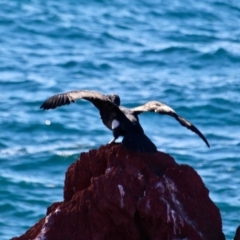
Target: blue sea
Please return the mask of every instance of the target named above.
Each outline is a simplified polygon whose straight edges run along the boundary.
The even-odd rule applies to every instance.
[[[163,1],[151,0],[128,1],[124,0],[96,0],[80,1],[34,0],[4,1],[0,2],[0,189],[0,238],[4,240],[21,235],[45,215],[47,207],[54,202],[63,200],[63,190],[65,173],[69,165],[75,161],[81,152],[95,149],[111,140],[112,134],[101,122],[98,112],[90,102],[81,100],[76,103],[53,110],[43,111],[39,108],[43,101],[52,95],[72,90],[83,89],[98,91],[105,94],[116,93],[120,95],[122,104],[127,107],[135,107],[153,99],[169,105],[180,115],[192,122],[208,138],[211,149],[195,134],[182,126],[172,117],[148,113],[140,114],[140,121],[148,137],[154,142],[158,149],[172,155],[179,164],[189,164],[199,173],[210,193],[210,197],[220,210],[223,223],[223,230],[227,240],[233,239],[237,227],[240,223],[240,26],[240,0],[184,0]]]

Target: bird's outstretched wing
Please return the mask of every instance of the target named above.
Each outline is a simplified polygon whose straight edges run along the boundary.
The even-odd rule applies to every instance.
[[[79,99],[84,99],[89,101],[99,110],[102,120],[106,127],[107,127],[111,130],[111,126],[113,119],[118,118],[118,117],[123,115],[123,114],[119,108],[114,102],[115,97],[111,97],[111,95],[107,96],[101,93],[93,91],[83,90],[75,90],[77,91],[72,91],[60,94],[55,95],[49,98],[42,104],[40,108],[44,110],[53,109],[57,107],[75,102]]]
[[[139,114],[143,112],[154,112],[156,113],[169,115],[173,117],[183,126],[194,132],[199,135],[209,148],[210,146],[207,140],[201,132],[191,123],[177,114],[172,108],[160,102],[154,101],[150,101],[145,104],[138,107],[132,108],[131,110],[133,113],[138,115]]]
[[[55,109],[55,108],[60,106],[69,104],[73,102],[75,102],[79,99],[83,99],[87,100],[91,102],[100,110],[104,110],[108,108],[112,109],[110,110],[118,109],[118,107],[111,101],[109,97],[101,93],[93,91],[83,90],[75,90],[77,91],[72,91],[60,94],[55,95],[49,98],[42,104],[40,108],[46,110],[51,109]]]

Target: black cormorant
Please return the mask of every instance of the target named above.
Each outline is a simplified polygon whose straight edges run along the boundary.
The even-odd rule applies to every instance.
[[[120,106],[120,99],[118,95],[113,94],[109,95],[105,95],[101,93],[93,91],[83,90],[77,90],[55,95],[49,98],[41,105],[40,109],[53,109],[57,107],[75,102],[79,99],[84,99],[89,101],[99,110],[102,121],[106,127],[110,129],[113,133],[114,138],[110,143],[114,142],[119,136],[123,136],[122,144],[127,148],[134,151],[147,152],[153,152],[157,151],[157,148],[145,134],[139,122],[138,115],[143,112],[153,112],[161,114],[165,114],[169,115],[173,117],[183,126],[189,129],[199,135],[209,148],[210,147],[209,143],[201,132],[191,123],[185,119],[179,116],[173,109],[166,105],[160,102],[154,101],[147,102],[146,104],[130,109]]]

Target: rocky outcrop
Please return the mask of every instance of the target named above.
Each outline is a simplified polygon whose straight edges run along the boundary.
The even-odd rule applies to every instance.
[[[126,150],[123,146],[114,144],[101,147],[97,150],[92,150],[87,153],[82,153],[77,161],[70,166],[66,173],[64,192],[64,201],[52,204],[48,209],[45,217],[20,237],[12,238],[16,240],[43,239],[60,240],[66,239],[77,240],[97,240],[114,239],[118,240],[125,239],[151,239],[158,240],[189,239],[223,240],[222,225],[219,210],[209,198],[209,192],[196,172],[190,166],[177,164],[171,156],[160,151],[153,154],[137,153]]]

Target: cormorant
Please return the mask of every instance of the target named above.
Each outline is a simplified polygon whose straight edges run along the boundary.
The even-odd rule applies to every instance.
[[[113,94],[109,95],[105,95],[101,93],[93,91],[83,90],[77,90],[55,95],[49,98],[41,105],[40,109],[53,109],[57,107],[75,102],[79,99],[84,99],[90,101],[99,111],[102,121],[106,127],[110,129],[113,133],[114,139],[108,143],[116,142],[115,141],[119,136],[123,136],[122,144],[127,148],[134,151],[147,152],[153,152],[157,151],[157,148],[145,134],[139,122],[138,114],[145,112],[153,112],[161,114],[165,114],[169,115],[173,117],[183,126],[194,132],[199,135],[209,148],[210,146],[207,140],[201,132],[191,123],[177,114],[173,109],[166,105],[160,102],[154,101],[147,102],[146,104],[130,109],[120,106],[120,99],[118,95]]]

